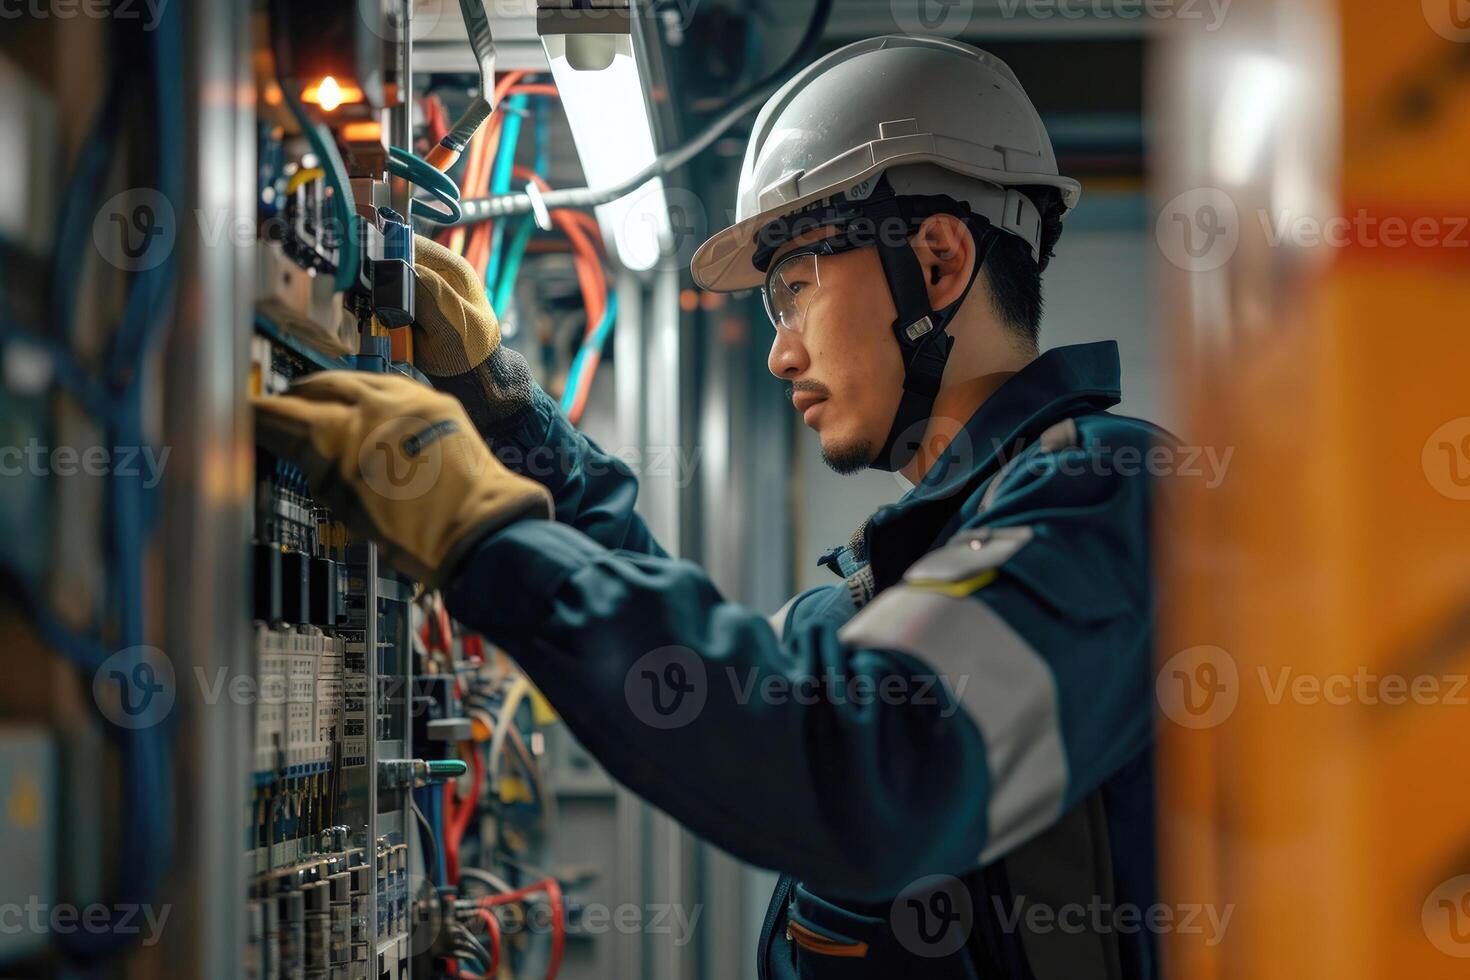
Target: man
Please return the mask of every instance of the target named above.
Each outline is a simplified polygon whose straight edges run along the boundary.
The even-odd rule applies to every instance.
[[[611,774],[706,838],[749,861],[784,872],[760,940],[765,977],[1155,977],[1154,942],[1116,911],[1154,903],[1149,485],[1109,464],[1119,449],[1147,454],[1157,430],[1105,412],[1119,400],[1116,345],[1106,343],[1037,353],[1041,275],[1079,185],[1059,175],[1046,131],[1014,76],[998,59],[956,42],[889,36],[848,46],[819,61],[775,94],[757,121],[742,175],[737,224],[712,238],[694,259],[695,279],[708,289],[762,288],[777,331],[768,362],[836,470],[900,469],[917,485],[823,560],[845,581],[798,595],[772,620],[723,599],[697,566],[667,557],[633,509],[637,483],[625,467],[574,431],[505,348],[473,271],[428,241],[420,244],[418,365],[461,404],[401,379],[332,371],[258,404],[266,444],[301,459],[320,494],[357,517],[400,566],[446,591],[451,612],[513,654]]]

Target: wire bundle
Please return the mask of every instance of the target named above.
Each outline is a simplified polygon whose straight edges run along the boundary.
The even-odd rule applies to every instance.
[[[91,245],[92,225],[106,188],[111,160],[117,159],[124,97],[140,88],[129,72],[136,67],[146,75],[150,124],[153,140],[145,155],[153,164],[155,188],[169,202],[180,202],[183,189],[183,106],[176,80],[183,75],[183,51],[178,10],[162,7],[157,23],[141,46],[119,41],[102,104],[90,128],[63,195],[52,271],[50,317],[58,334],[47,337],[0,318],[0,336],[45,350],[53,363],[55,382],[100,426],[113,450],[144,445],[143,398],[145,367],[175,309],[176,261],[172,249],[159,263],[132,274],[122,312],[101,372],[89,371],[75,350],[73,339],[80,274]],[[107,485],[105,606],[93,627],[83,633],[69,628],[53,614],[38,587],[8,569],[3,572],[8,588],[21,596],[45,643],[76,666],[88,685],[113,652],[142,646],[145,638],[146,539],[157,512],[157,500],[147,495],[139,477],[113,473]],[[172,860],[174,797],[171,726],[163,722],[135,729],[107,726],[120,754],[122,802],[113,913],[151,903]],[[57,941],[68,953],[88,960],[107,956],[136,941],[136,930],[106,927],[58,933]],[[143,56],[136,66],[125,61],[135,50]]]
[[[526,81],[529,71],[507,72],[496,85],[494,103],[505,107],[494,115],[468,148],[459,196],[507,195],[516,181],[547,194],[553,192],[545,178],[547,134],[546,115],[539,107],[535,110],[536,156],[535,167],[516,166],[515,159],[533,97],[556,97],[554,85]],[[569,375],[562,407],[573,422],[579,421],[607,338],[615,322],[615,309],[600,247],[601,233],[594,217],[582,211],[564,208],[549,211],[551,225],[568,241],[587,318],[583,348],[574,362],[574,375]],[[513,220],[457,226],[440,235],[440,242],[463,255],[482,276],[492,308],[503,318],[512,303],[515,282],[537,226],[532,215],[523,215]],[[432,136],[443,111],[426,106],[426,117]]]

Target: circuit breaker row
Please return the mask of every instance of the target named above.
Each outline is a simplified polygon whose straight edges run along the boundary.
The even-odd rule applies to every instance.
[[[314,858],[258,878],[248,905],[246,980],[400,980],[409,976],[411,899],[407,847],[379,842],[371,865],[361,849],[346,849],[348,827],[330,828],[323,836],[324,852]],[[384,947],[377,936],[398,937]]]

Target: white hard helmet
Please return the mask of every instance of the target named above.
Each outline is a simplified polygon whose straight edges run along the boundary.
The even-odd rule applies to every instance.
[[[1059,175],[1051,142],[1040,118],[1010,67],[992,55],[957,41],[909,36],[882,36],[850,44],[815,62],[776,92],[763,108],[754,127],[741,172],[735,224],[707,240],[692,259],[693,278],[702,288],[723,292],[760,287],[765,273],[756,265],[757,233],[771,222],[841,193],[854,200],[866,197],[886,172],[895,194],[947,194],[966,203],[998,229],[1022,237],[1039,260],[1040,217],[1034,205],[1016,187],[1056,187],[1068,211],[1080,198],[1079,182]]]

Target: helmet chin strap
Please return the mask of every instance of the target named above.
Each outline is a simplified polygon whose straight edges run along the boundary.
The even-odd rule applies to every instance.
[[[986,221],[965,216],[976,245],[975,262],[964,292],[953,302],[939,311],[931,309],[925,273],[910,243],[882,241],[876,247],[898,314],[892,328],[904,358],[905,370],[901,400],[883,446],[869,466],[879,471],[899,471],[915,457],[922,440],[954,341],[946,329],[968,295],[1000,232]]]

